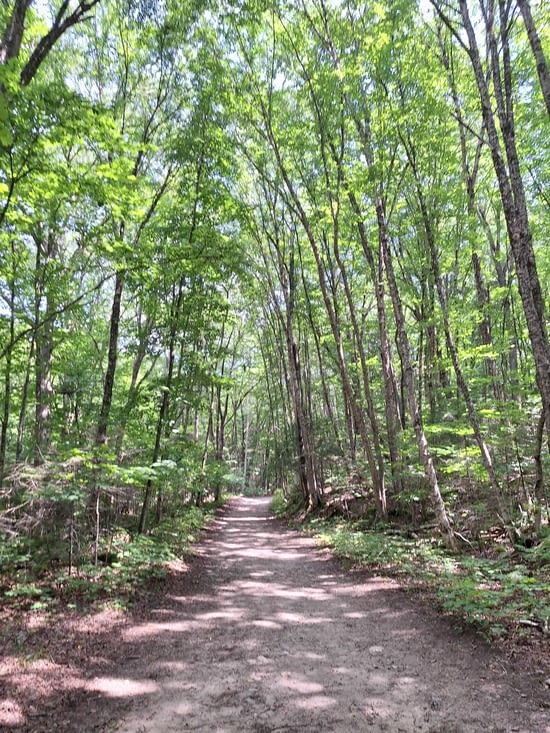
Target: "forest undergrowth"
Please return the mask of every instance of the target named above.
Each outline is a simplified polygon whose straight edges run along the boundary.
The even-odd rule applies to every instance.
[[[71,609],[83,611],[96,606],[109,605],[123,609],[131,605],[133,597],[152,581],[161,581],[193,552],[193,545],[198,541],[201,531],[213,517],[216,509],[228,499],[223,494],[218,501],[206,502],[199,507],[189,504],[183,506],[171,516],[167,517],[147,534],[136,534],[122,525],[112,532],[108,548],[98,554],[97,564],[91,559],[75,568],[64,565],[58,565],[50,559],[45,565],[39,562],[39,555],[31,545],[24,549],[20,543],[1,543],[0,548],[0,589],[2,593],[2,617],[11,616],[14,611],[34,611],[54,613],[58,610]]]

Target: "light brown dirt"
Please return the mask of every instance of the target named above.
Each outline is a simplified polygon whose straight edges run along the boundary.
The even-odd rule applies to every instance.
[[[83,669],[73,645],[84,643],[74,622],[74,640],[69,633],[65,659],[31,660],[17,683],[12,675],[0,708],[0,729],[8,731],[117,731],[121,733],[164,733],[188,731],[231,733],[387,731],[391,733],[418,731],[423,733],[550,732],[550,692],[537,670],[514,668],[476,636],[457,634],[449,621],[410,598],[392,581],[342,569],[326,550],[319,549],[312,539],[291,530],[270,516],[268,499],[240,499],[230,504],[210,527],[190,570],[142,608],[135,610],[132,621],[116,616],[100,620],[95,639],[82,653],[94,655]],[[38,684],[40,663],[53,665],[51,694],[41,690],[38,705],[23,697],[24,684]],[[103,625],[117,624],[115,635]]]

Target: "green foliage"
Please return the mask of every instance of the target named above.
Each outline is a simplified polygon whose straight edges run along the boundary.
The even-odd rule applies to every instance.
[[[287,495],[280,489],[277,489],[274,493],[272,498],[271,507],[275,515],[282,518],[289,518],[295,516],[304,509],[304,499],[302,494],[297,491],[293,491]]]
[[[253,3],[222,9],[214,3],[140,3],[134,8],[115,0],[94,6],[94,21],[78,24],[57,44],[30,85],[20,86],[21,58],[0,67],[0,444],[0,573],[12,599],[97,595],[122,589],[158,571],[197,536],[199,513],[186,509],[231,490],[274,494],[273,510],[282,517],[303,511],[298,473],[307,457],[320,485],[348,491],[353,474],[369,496],[371,467],[377,462],[386,479],[390,516],[420,527],[433,517],[433,501],[419,457],[414,426],[421,419],[448,512],[473,543],[509,509],[511,523],[528,537],[547,520],[548,452],[542,451],[542,483],[534,460],[541,403],[531,349],[490,154],[469,61],[443,25],[410,0],[384,0],[351,6]],[[345,557],[397,572],[435,573],[450,610],[500,625],[497,599],[542,594],[522,570],[462,564],[440,554],[438,542],[332,528],[331,540]],[[524,173],[536,268],[544,286],[550,272],[548,185],[550,180],[549,125],[521,16],[514,25],[512,92],[520,167]],[[396,303],[403,310],[420,415],[407,415],[406,362],[396,345]],[[24,53],[42,36],[47,10],[38,4],[25,28]],[[549,543],[545,539],[524,558],[528,569],[550,565]],[[476,417],[494,464],[492,483],[472,427]],[[453,340],[471,401],[468,407],[451,356]],[[89,564],[96,552],[116,554],[117,560],[99,569]],[[108,412],[105,445],[98,446],[99,415]],[[132,538],[142,511],[152,534]],[[548,27],[548,10],[539,6],[540,28]],[[395,271],[395,295],[388,288],[390,261]],[[3,3],[0,22],[8,23],[11,3]],[[115,308],[114,279],[121,289],[120,309]],[[385,263],[380,246],[387,236],[389,246]],[[390,423],[397,433],[390,447]]]
[[[279,517],[283,517],[286,515],[288,504],[285,495],[281,489],[278,489],[274,492],[271,503],[271,508],[274,514]]]
[[[4,592],[5,602],[24,607],[41,608],[52,607],[61,601],[68,604],[87,603],[97,600],[124,603],[135,593],[144,589],[151,580],[160,579],[166,576],[171,563],[182,559],[192,551],[192,546],[199,538],[201,529],[215,511],[215,504],[205,504],[200,508],[193,506],[185,506],[174,516],[165,519],[148,535],[131,536],[123,527],[113,530],[108,547],[104,550],[100,549],[98,567],[88,562],[71,571],[68,567],[58,568],[54,565],[47,568],[38,564],[31,547],[25,545],[26,556],[22,547],[4,541],[0,542],[0,558],[3,580],[10,583],[8,589]]]
[[[450,555],[440,544],[429,538],[409,538],[392,533],[360,530],[354,524],[313,519],[308,525],[321,542],[331,547],[337,555],[350,564],[362,566],[397,577],[409,588],[429,593],[442,609],[458,619],[475,625],[492,638],[517,630],[521,621],[532,621],[534,628],[539,622],[541,631],[547,626],[550,618],[550,573],[534,560],[537,551],[527,552],[529,562],[520,562],[508,554],[497,559],[468,555]],[[544,548],[538,555],[545,557]]]

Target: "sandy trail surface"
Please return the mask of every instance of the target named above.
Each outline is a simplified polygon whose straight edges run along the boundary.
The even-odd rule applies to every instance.
[[[456,633],[451,623],[409,597],[392,581],[345,570],[311,539],[291,530],[270,516],[268,498],[242,498],[230,503],[207,533],[191,588],[160,597],[145,619],[122,630],[125,644],[143,651],[129,666],[126,676],[113,677],[106,686],[105,694],[124,699],[125,707],[108,729],[126,733],[166,733],[180,731],[243,732],[366,731],[457,733],[511,731],[537,733],[550,732],[550,711],[545,705],[548,693],[529,671],[514,670],[478,637]]]

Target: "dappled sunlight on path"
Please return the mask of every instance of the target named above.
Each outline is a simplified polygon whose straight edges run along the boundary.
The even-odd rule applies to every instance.
[[[550,733],[550,717],[545,690],[534,690],[534,675],[515,669],[474,634],[459,635],[450,622],[411,598],[393,581],[345,569],[310,538],[292,530],[270,516],[269,499],[233,500],[208,528],[189,569],[158,583],[156,596],[148,596],[129,613],[109,608],[92,615],[67,615],[60,630],[64,639],[44,655],[38,638],[48,631],[48,616],[37,613],[29,627],[37,636],[34,655],[14,669],[0,697],[0,730],[12,733],[49,733],[53,730],[74,733],[180,733],[187,730],[208,733],[301,733],[366,731],[396,733]],[[32,699],[21,694],[32,690]],[[10,668],[8,654],[3,661]]]
[[[147,621],[125,629],[127,644],[139,643],[147,660],[147,681],[122,681],[135,704],[120,726],[121,733],[185,731],[348,731],[352,730],[395,731],[550,731],[544,711],[530,709],[506,677],[488,669],[488,652],[480,640],[458,637],[446,622],[424,615],[392,581],[343,571],[327,552],[316,548],[312,540],[288,529],[270,517],[268,499],[240,499],[224,512],[205,539],[203,572],[195,593],[162,598]],[[111,678],[106,688],[114,691],[118,684]],[[98,690],[103,681],[93,683]]]

